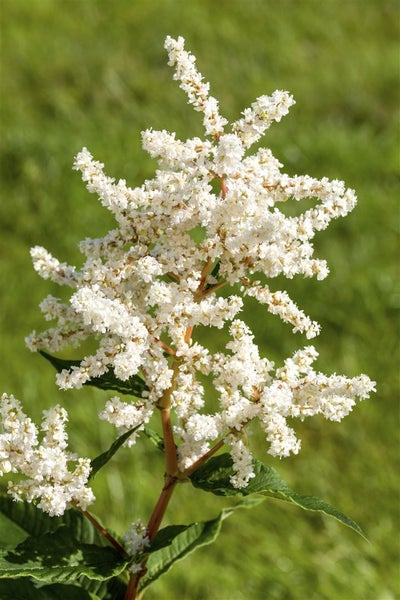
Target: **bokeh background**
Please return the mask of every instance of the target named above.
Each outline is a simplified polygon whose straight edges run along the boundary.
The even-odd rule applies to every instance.
[[[366,530],[370,544],[334,521],[270,499],[251,511],[239,511],[225,522],[217,543],[197,551],[170,571],[145,597],[151,599],[201,600],[395,600],[400,598],[398,559],[399,542],[398,431],[398,310],[400,293],[396,286],[396,248],[399,226],[398,144],[399,72],[399,4],[394,0],[99,0],[0,0],[1,34],[1,72],[0,331],[0,389],[22,399],[30,415],[38,419],[42,409],[60,402],[70,411],[70,443],[79,454],[93,457],[110,445],[115,431],[95,417],[110,395],[90,388],[75,392],[61,392],[55,387],[53,368],[24,347],[24,338],[31,330],[45,327],[37,305],[45,295],[66,293],[35,275],[29,257],[30,246],[42,244],[64,262],[81,263],[77,242],[83,238],[101,236],[114,225],[111,217],[85,189],[77,173],[71,171],[73,157],[84,145],[106,165],[106,172],[135,186],[152,176],[155,164],[140,148],[140,131],[147,128],[175,130],[180,138],[202,135],[201,116],[186,105],[186,97],[173,80],[162,44],[167,34],[184,36],[224,113],[232,121],[261,94],[287,88],[298,102],[280,124],[274,124],[262,140],[284,164],[286,172],[343,179],[358,192],[359,204],[355,211],[316,238],[317,254],[328,259],[332,274],[324,281],[301,280],[272,282],[276,289],[284,288],[323,328],[316,342],[320,370],[353,376],[364,371],[377,381],[377,394],[362,404],[340,425],[314,419],[295,426],[304,443],[299,456],[281,461],[266,455],[263,439],[255,430],[252,442],[258,457],[278,469],[291,487],[301,493],[319,495],[356,520]],[[163,465],[156,451],[145,439],[132,450],[122,450],[95,481],[98,500],[93,510],[113,529],[122,533],[138,515],[147,520],[160,487]],[[249,319],[265,354],[279,362],[307,341],[261,309],[252,310]],[[166,523],[186,523],[215,516],[226,501],[182,485],[171,503]]]

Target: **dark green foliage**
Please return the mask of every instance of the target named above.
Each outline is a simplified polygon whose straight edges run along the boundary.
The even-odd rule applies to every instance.
[[[113,581],[125,569],[127,562],[115,549],[111,547],[88,520],[79,512],[73,509],[69,510],[61,517],[51,517],[28,503],[17,503],[7,497],[0,496],[0,531],[7,531],[7,536],[0,539],[0,594],[1,598],[14,594],[13,598],[35,598],[35,589],[39,600],[64,598],[69,599],[85,600],[91,598],[85,590],[93,591],[93,580],[101,582],[108,581],[104,586],[97,586],[96,592],[101,592],[100,598],[107,598],[107,588],[119,590],[122,586]],[[38,582],[54,583],[39,588]]]
[[[217,495],[228,496],[242,496],[247,497],[253,494],[261,494],[292,503],[306,510],[323,512],[327,515],[332,516],[364,537],[364,533],[356,523],[320,499],[313,496],[303,496],[291,490],[274,469],[265,465],[257,460],[253,461],[254,476],[245,488],[240,489],[234,488],[230,482],[230,478],[233,473],[232,460],[229,454],[223,454],[212,458],[191,475],[190,479],[194,486]]]

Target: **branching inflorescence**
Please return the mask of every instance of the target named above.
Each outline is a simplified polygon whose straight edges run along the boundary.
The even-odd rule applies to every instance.
[[[353,378],[316,372],[312,366],[318,355],[313,345],[299,350],[278,367],[261,355],[249,327],[240,316],[244,296],[252,297],[309,339],[319,334],[319,326],[298,308],[285,291],[274,291],[262,282],[283,275],[290,279],[297,274],[322,279],[329,273],[325,260],[314,258],[313,238],[316,231],[325,229],[333,218],[347,215],[356,205],[355,193],[340,181],[287,175],[269,149],[258,149],[253,155],[247,152],[273,122],[285,116],[295,100],[284,90],[257,99],[230,128],[197,68],[194,57],[184,49],[184,39],[167,37],[165,45],[177,79],[195,110],[202,113],[206,139],[178,140],[173,132],[147,130],[142,133],[143,148],[160,163],[153,179],[134,189],[105,175],[101,164],[84,148],[76,157],[73,168],[80,171],[88,189],[112,212],[118,225],[101,239],[84,239],[79,248],[87,258],[81,270],[60,262],[42,247],[34,247],[31,252],[35,268],[42,277],[73,288],[69,303],[49,295],[40,305],[46,320],[56,320],[58,325],[42,333],[33,332],[27,339],[29,349],[55,352],[95,335],[99,349],[71,369],[60,372],[56,378],[61,389],[77,388],[112,369],[122,382],[140,373],[148,389],[130,403],[113,396],[99,416],[116,426],[120,433],[139,426],[128,442],[131,446],[154,412],[161,410],[169,477],[185,475],[223,443],[230,446],[234,469],[231,483],[238,488],[245,487],[253,476],[251,454],[244,431],[248,423],[256,418],[265,432],[269,453],[280,458],[299,451],[300,442],[286,420],[319,415],[338,422],[351,411],[356,399],[367,398],[375,386],[365,374]],[[22,484],[9,484],[13,498],[41,499],[41,507],[51,514],[60,514],[70,502],[84,509],[94,497],[86,486],[89,471],[83,458],[75,471],[67,476],[64,434],[56,435],[67,416],[59,407],[45,420],[46,436],[39,446],[37,432],[14,398],[3,396],[3,432],[0,436],[0,471],[20,471],[29,478]],[[196,339],[197,326],[227,328],[231,337],[223,352],[213,353]],[[305,198],[315,198],[315,205],[298,216],[287,216],[278,208],[282,202],[298,202]],[[220,404],[214,413],[206,404],[201,375],[210,377]],[[157,528],[157,515],[151,524],[150,539]],[[175,412],[177,425],[172,428],[169,413]],[[55,463],[62,464],[61,475],[55,476]],[[52,485],[52,504],[44,499]],[[48,469],[38,459],[49,456]],[[233,286],[242,293],[227,293]]]

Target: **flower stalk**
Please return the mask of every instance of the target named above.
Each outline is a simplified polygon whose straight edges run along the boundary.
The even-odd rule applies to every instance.
[[[104,528],[98,520],[88,511],[84,510],[85,511],[81,511],[85,518],[89,520],[99,532],[103,536],[107,539],[110,544],[117,550],[122,557],[128,559],[129,557],[126,551],[119,543],[109,532],[108,530]]]

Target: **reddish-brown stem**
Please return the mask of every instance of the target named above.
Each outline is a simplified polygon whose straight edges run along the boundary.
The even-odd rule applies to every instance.
[[[178,372],[179,363],[175,360],[173,366],[174,373],[170,388],[165,391],[157,406],[160,410],[165,454],[165,482],[162,491],[154,508],[147,527],[147,535],[150,541],[154,538],[157,533],[178,479],[177,478],[178,468],[176,447],[172,427],[170,410],[171,402],[171,395],[175,386],[175,382]],[[145,572],[147,557],[141,562],[141,570],[137,573],[131,575],[124,600],[139,600],[138,591],[139,583]]]
[[[179,278],[175,273],[169,272],[167,274],[169,277],[175,281],[179,282]]]
[[[158,530],[173,492],[177,483],[189,476],[209,458],[217,452],[224,444],[224,439],[221,439],[206,453],[195,462],[178,477],[172,476],[167,474],[164,486],[149,521],[147,528],[147,534],[150,540],[154,538]],[[125,596],[124,600],[140,600],[140,595],[137,594],[139,583],[145,572],[147,557],[141,562],[142,570],[131,576]]]
[[[113,545],[123,558],[129,558],[129,556],[125,550],[111,534],[98,522],[96,518],[87,511],[80,511],[108,541]]]
[[[174,490],[176,484],[178,480],[175,478],[167,478],[166,482],[161,493],[150,519],[147,528],[147,534],[151,542],[157,533],[171,497]]]
[[[171,395],[174,389],[180,363],[175,359],[173,365],[174,373],[170,388],[166,390],[157,405],[160,411],[165,453],[165,483],[151,516],[147,526],[147,535],[150,541],[154,538],[158,531],[177,482],[184,479],[192,473],[205,461],[223,446],[224,440],[219,442],[182,474],[178,473],[177,452],[172,427],[170,411],[171,401]],[[139,600],[141,595],[138,591],[139,583],[146,571],[147,556],[141,563],[141,570],[137,573],[131,575],[124,600]],[[208,291],[204,292],[207,278],[212,266],[212,262],[209,258],[203,267],[197,292],[198,296],[208,295]],[[187,326],[184,335],[184,341],[189,345],[193,332],[193,326]],[[225,197],[227,191],[223,177],[221,180],[222,196]],[[211,293],[226,283],[222,282],[212,287],[209,293]],[[167,346],[165,350],[172,355],[176,353]],[[155,340],[161,345],[164,344],[159,340]],[[177,278],[170,274],[173,279]]]
[[[154,538],[158,530],[173,492],[177,483],[190,475],[209,458],[219,450],[224,444],[224,439],[221,439],[206,453],[181,474],[179,478],[166,475],[166,481],[156,505],[150,518],[147,528],[147,534],[150,540]],[[131,576],[125,596],[124,600],[140,600],[140,595],[137,594],[139,583],[145,572],[147,557],[141,562],[142,570]]]
[[[149,521],[147,528],[147,534],[150,541],[154,538],[157,533],[178,479],[166,477],[166,482],[163,488]],[[139,583],[146,571],[147,556],[141,563],[141,571],[131,576],[126,593],[125,594],[124,600],[139,600],[138,589]]]
[[[139,581],[140,577],[140,573],[131,576],[129,580],[128,586],[124,597],[124,600],[133,600],[138,598],[137,593],[137,588]]]
[[[206,281],[207,276],[211,268],[212,264],[212,262],[210,258],[209,258],[204,266],[202,270],[198,291],[202,291],[204,288]]]
[[[209,458],[217,452],[225,443],[224,439],[221,439],[218,443],[213,446],[208,452],[203,455],[189,467],[185,470],[181,477],[182,479],[187,477],[191,475],[195,470]]]
[[[170,413],[170,409],[162,409],[160,410],[163,433],[165,456],[165,461],[166,477],[175,477],[178,471],[176,446],[174,440],[171,420]]]
[[[221,177],[221,188],[222,198],[225,198],[228,190],[226,185],[225,178],[226,177]]]
[[[152,338],[155,342],[156,343],[164,349],[165,351],[166,352],[172,356],[175,356],[176,352],[167,344],[158,338],[154,336],[152,336]]]
[[[184,339],[185,343],[189,344],[189,342],[190,342],[193,330],[193,326],[188,326],[185,332]]]
[[[219,289],[225,285],[226,285],[227,282],[226,281],[222,281],[212,286],[205,290],[201,293],[201,298],[207,297],[209,295],[213,293],[218,289]]]
[[[225,443],[226,435],[222,439],[217,442],[208,452],[203,455],[182,473],[178,478],[183,480],[189,476],[206,461],[218,451]],[[250,419],[242,424],[243,428],[252,420]],[[257,395],[255,391],[252,396],[257,400]],[[231,429],[229,433],[234,433],[235,429]]]

